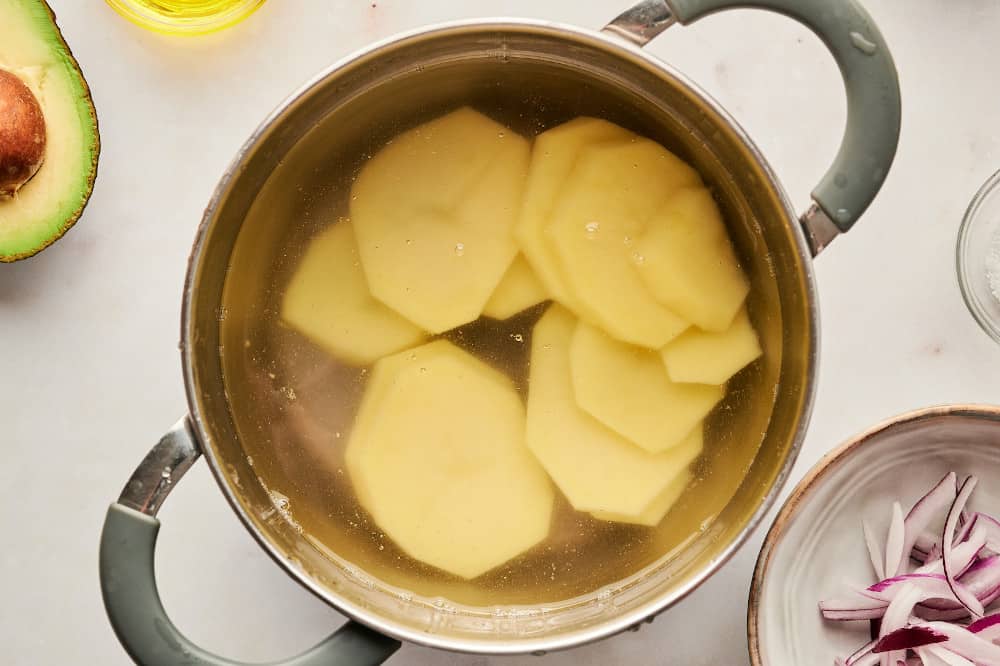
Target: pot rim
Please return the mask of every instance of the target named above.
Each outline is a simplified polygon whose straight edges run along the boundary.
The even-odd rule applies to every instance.
[[[819,318],[812,255],[802,228],[785,191],[769,163],[744,130],[716,100],[671,65],[614,34],[552,21],[505,17],[492,17],[441,22],[397,33],[355,51],[329,65],[290,94],[268,114],[238,150],[210,197],[198,228],[188,262],[182,301],[180,348],[187,401],[195,436],[220,489],[237,516],[260,546],[284,571],[311,593],[347,617],[398,640],[448,651],[493,655],[542,654],[598,641],[637,626],[685,598],[730,560],[761,522],[787,481],[802,446],[815,401],[819,345]],[[497,31],[543,32],[600,48],[612,57],[648,67],[692,92],[730,128],[768,178],[782,204],[803,269],[812,343],[807,356],[803,403],[799,421],[783,463],[771,487],[735,538],[704,568],[671,593],[660,594],[651,601],[624,614],[583,628],[546,637],[510,640],[470,639],[427,633],[386,618],[348,600],[322,585],[287,559],[255,525],[242,506],[212,447],[199,404],[194,369],[192,314],[198,274],[206,241],[217,211],[241,173],[241,166],[264,136],[281,123],[288,109],[345,67],[407,41],[473,29]]]

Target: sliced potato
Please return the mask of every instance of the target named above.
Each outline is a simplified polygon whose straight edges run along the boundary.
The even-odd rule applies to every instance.
[[[418,344],[425,338],[424,332],[412,323],[372,297],[359,261],[353,226],[346,220],[341,220],[311,241],[299,263],[282,300],[281,319],[338,359],[350,364],[367,365],[381,357]]]
[[[492,318],[502,320],[512,316],[549,298],[545,289],[523,256],[519,255],[510,266],[483,309],[483,314]]]
[[[612,123],[597,118],[579,117],[542,133],[535,139],[520,213],[514,232],[522,251],[549,294],[559,302],[568,303],[570,297],[556,259],[545,237],[545,231],[559,193],[562,189],[582,148],[597,143],[635,138],[632,133]]]
[[[458,205],[464,195],[475,183],[479,182],[506,138],[514,137],[507,128],[469,107],[462,107],[397,135],[369,159],[358,176],[362,190],[370,187],[389,197],[392,202],[408,204],[417,201],[450,209]],[[378,203],[362,201],[362,207]],[[404,211],[407,217],[411,211]]]
[[[574,398],[570,369],[569,348],[577,320],[568,310],[556,304],[550,307],[534,328],[532,340],[526,431],[528,446],[575,509],[588,512],[600,511],[633,516],[642,513],[693,459],[701,447],[701,431],[696,431],[690,435],[690,445],[680,445],[656,455],[645,451],[604,426],[577,406]]]
[[[650,526],[657,526],[663,518],[681,496],[694,476],[686,469],[681,471],[655,499],[644,509],[639,514],[629,515],[610,512],[591,512],[592,516],[600,520],[629,523]]]
[[[440,340],[377,361],[346,450],[347,467],[361,503],[382,530],[411,557],[464,578],[474,578],[523,552],[548,536],[554,495],[552,485],[525,445],[525,410],[511,380],[448,341]]]
[[[700,430],[704,418],[725,394],[725,387],[700,384],[679,384],[671,381],[658,353],[615,340],[591,325],[580,322],[575,329],[570,347],[570,366],[575,399],[580,408],[608,427],[648,452],[659,453],[679,444],[695,429]]]
[[[647,139],[637,140],[594,145],[582,151],[559,198],[548,228],[550,243],[559,261],[571,297],[566,304],[578,310],[578,315],[603,329],[617,339],[656,350],[688,327],[689,323],[654,298],[636,269],[636,242],[645,230],[647,222],[676,189],[701,183],[696,172],[660,145]]]
[[[374,296],[422,328],[436,334],[476,319],[517,253],[511,229],[518,215],[529,156],[529,141],[477,112],[465,107],[396,136],[363,167],[352,189],[351,216],[354,221],[363,268]]]
[[[419,367],[451,352],[450,347],[439,340],[399,353],[383,357],[374,364],[351,428],[345,453],[345,462],[352,481],[352,486],[360,504],[371,514],[373,504],[367,485],[360,482],[362,457],[365,453],[371,429],[383,413],[383,403],[385,394],[395,385],[397,377],[416,363]]]
[[[417,354],[417,358],[410,360],[406,353],[383,357],[373,367],[365,388],[363,396],[350,431],[348,443],[344,453],[345,462],[358,503],[370,513],[373,502],[366,485],[360,482],[362,456],[371,428],[381,412],[381,406],[385,392],[392,386],[395,375],[403,365],[404,358],[410,361],[423,360],[430,355],[427,349],[428,344],[415,349],[412,353]]]
[[[672,381],[708,384],[722,384],[762,354],[760,343],[745,308],[742,308],[726,331],[719,333],[708,332],[693,328],[672,341],[661,350],[662,360]]]
[[[749,292],[749,282],[740,267],[720,212],[709,191],[703,187],[689,187],[677,192],[653,219],[636,245],[637,257],[642,257],[634,263],[646,285],[657,300],[682,317],[703,329],[717,332],[726,331]]]

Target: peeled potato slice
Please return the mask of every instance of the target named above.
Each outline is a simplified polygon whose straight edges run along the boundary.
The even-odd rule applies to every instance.
[[[569,346],[577,321],[571,313],[559,305],[552,305],[535,326],[532,339],[526,433],[528,446],[575,509],[588,512],[598,511],[633,516],[641,514],[701,451],[701,431],[690,434],[690,445],[680,445],[660,454],[648,453],[606,427],[578,407],[574,398],[570,370]]]
[[[671,380],[675,382],[695,382],[705,384],[722,384],[763,353],[745,308],[738,313],[728,329],[720,333],[714,333],[692,328],[671,342],[661,350],[661,357]]]
[[[355,225],[361,259],[373,295],[423,329],[436,334],[476,319],[517,253],[511,229],[518,215],[529,156],[529,141],[477,112],[465,107],[396,136],[363,167],[352,189],[351,215]]]
[[[510,266],[483,309],[483,314],[492,318],[502,320],[510,317],[547,299],[548,295],[544,287],[538,279],[523,256],[519,255]]]
[[[700,384],[681,384],[672,382],[658,353],[614,340],[596,328],[582,322],[576,326],[570,347],[570,366],[575,399],[579,407],[605,425],[648,452],[657,453],[678,445],[696,428],[700,430],[702,420],[724,396],[725,387]]]
[[[286,323],[306,336],[337,358],[349,364],[366,365],[385,355],[419,344],[425,336],[423,331],[372,297],[359,261],[354,232],[350,222],[343,220],[323,232],[310,242],[286,290],[282,303],[281,316]]]
[[[654,500],[639,514],[631,515],[608,512],[591,512],[592,516],[600,520],[629,523],[650,526],[657,526],[682,494],[693,477],[689,470],[682,470]],[[693,458],[699,454],[694,454]]]
[[[638,258],[635,243],[644,232],[648,221],[674,191],[685,186],[701,184],[698,174],[659,144],[644,138],[631,141],[596,145],[583,150],[559,198],[548,230],[550,242],[562,268],[571,297],[566,304],[579,310],[577,314],[620,340],[657,350],[687,328],[689,323],[654,298],[636,269]]]
[[[514,230],[515,236],[525,256],[549,294],[559,302],[567,303],[570,297],[556,259],[544,234],[559,193],[562,189],[582,148],[596,143],[634,138],[632,133],[612,123],[596,118],[580,117],[541,133],[534,142],[519,218]]]
[[[685,319],[706,330],[721,332],[727,329],[744,301],[750,286],[740,267],[719,210],[708,190],[703,187],[690,187],[677,192],[654,218],[636,245],[637,256],[643,259],[634,263],[646,285],[657,300]]]
[[[510,379],[443,339],[383,359],[376,364],[345,453],[347,465],[360,502],[386,534],[410,556],[463,578],[472,579],[522,553],[545,538],[549,530],[554,493],[549,479],[525,446],[524,407]]]

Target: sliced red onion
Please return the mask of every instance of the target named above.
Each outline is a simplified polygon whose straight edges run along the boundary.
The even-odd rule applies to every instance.
[[[920,603],[915,607],[914,614],[924,620],[956,621],[969,618],[969,611],[962,605],[946,599],[930,599]],[[983,597],[978,597],[984,608],[1000,597],[1000,586],[989,591]]]
[[[936,544],[937,536],[929,532],[925,532],[917,536],[916,540],[911,550],[911,557],[919,561],[923,562],[927,555]]]
[[[995,555],[977,561],[960,577],[959,582],[975,595],[985,607],[1000,597],[1000,557]],[[889,601],[877,600],[860,591],[856,597],[850,598],[825,600],[819,604],[824,617],[833,620],[868,620],[881,617]],[[922,601],[915,608],[916,615],[926,620],[956,620],[968,617],[968,609],[956,602],[949,588],[945,590],[943,576],[938,573],[936,587],[928,592],[932,594],[935,588],[946,594],[944,598],[929,598]],[[890,587],[912,578],[897,577],[876,584],[871,587],[880,589],[882,594],[874,595],[882,597],[892,593]]]
[[[959,600],[943,574],[923,574],[913,573],[894,577],[879,582],[859,592],[867,598],[880,601],[891,602],[907,585],[911,584],[919,589],[922,594],[922,599],[950,599]],[[955,582],[955,587],[959,588],[964,595],[975,597],[961,583]]]
[[[954,574],[956,578],[961,576],[965,571],[975,563],[980,552],[986,544],[986,529],[976,527],[971,534],[966,535],[967,540],[958,543],[951,552],[951,557],[948,562],[949,568]],[[944,573],[944,558],[928,563],[916,569],[913,573]],[[970,521],[967,525],[972,525],[974,521]]]
[[[976,515],[978,525],[985,529],[987,533],[986,548],[990,550],[993,554],[1000,554],[1000,521],[993,517],[982,513],[977,512]]]
[[[991,551],[987,544],[988,538],[977,556],[965,571],[958,575],[957,580],[975,594],[985,606],[998,596],[997,591],[1000,587],[1000,555]],[[970,537],[970,542],[976,543],[980,539],[975,532]],[[981,518],[976,531],[981,531],[983,525]],[[958,553],[958,549],[965,544],[960,544],[954,552]],[[957,566],[962,566],[960,561]]]
[[[948,637],[947,641],[941,644],[949,650],[978,664],[996,665],[1000,664],[1000,647],[963,627],[945,622],[929,622],[924,625]]]
[[[984,600],[1000,587],[1000,556],[995,555],[979,559],[974,563],[959,577],[958,582],[967,588],[981,600],[985,606],[988,602]]]
[[[943,555],[942,559],[945,578],[954,595],[959,602],[967,608],[973,617],[981,617],[984,612],[983,606],[975,596],[965,588],[956,582],[956,573],[950,563],[952,560],[953,540],[958,519],[978,481],[976,477],[970,476],[963,483],[953,503],[946,519],[941,541]]]
[[[1000,638],[1000,613],[995,613],[981,618],[967,627],[968,631],[978,635],[986,640],[994,642]]]
[[[891,597],[885,598],[880,594],[873,595],[872,593],[888,593],[908,582],[923,580],[933,581],[944,580],[943,574],[925,573],[915,573],[903,574],[882,580],[868,587],[863,590],[859,590],[860,593],[875,599],[883,599],[887,601],[891,601]]]
[[[957,478],[954,472],[949,472],[927,493],[916,502],[907,514],[905,520],[905,537],[902,548],[902,553],[909,553],[916,548],[925,554],[929,552],[934,544],[934,536],[925,537],[926,531],[934,517],[944,512],[956,495],[956,482]],[[890,576],[899,573],[905,563],[900,561],[896,569],[885,573]]]
[[[886,540],[885,559],[885,572],[887,576],[896,575],[903,566],[903,560],[905,533],[905,525],[901,506],[897,500],[892,506],[892,514]]]
[[[872,648],[872,652],[876,653],[899,650],[905,650],[932,644],[948,641],[948,636],[937,631],[925,625],[912,625],[902,627],[891,632],[880,638]]]
[[[964,542],[968,539],[971,532],[975,527],[978,521],[978,514],[972,514],[968,520],[961,524],[953,541],[956,544]]]
[[[964,574],[959,577],[959,582],[970,590],[985,607],[1000,597],[1000,556],[994,555],[976,561]],[[915,610],[916,614],[925,620],[956,620],[968,617],[968,611],[962,606],[951,600],[945,599],[929,599],[920,603]]]
[[[835,659],[835,666],[869,666],[879,662],[879,656],[872,653],[872,649],[875,645],[877,641],[873,640],[866,644],[845,659]]]
[[[972,662],[939,645],[932,645],[923,647],[916,648],[915,651],[923,666],[974,666],[976,665]]]
[[[918,579],[903,583],[899,591],[887,607],[880,626],[879,642],[898,631],[906,627],[914,607],[918,602],[925,598],[924,593],[919,586],[925,582]],[[905,662],[906,654],[906,649],[897,647],[884,650],[880,660],[880,666],[896,666],[900,660]]]
[[[886,577],[884,563],[885,559],[879,547],[875,537],[867,521],[862,520],[862,527],[867,548],[874,572],[878,579],[882,579]]]
[[[991,573],[998,576],[998,580],[1000,580],[1000,555],[993,554],[988,556],[982,557],[973,563],[959,578],[963,583],[968,580],[974,580],[983,576]]]
[[[889,603],[885,603],[881,605],[873,608],[843,609],[821,609],[821,614],[825,619],[835,621],[855,621],[880,619],[883,615]],[[939,611],[932,617],[927,617],[924,619],[950,619],[950,611]]]
[[[960,526],[964,525],[965,523],[971,516],[970,512],[966,509],[963,508],[961,512],[959,517],[958,524]],[[956,488],[958,489],[957,483]]]
[[[965,509],[978,481],[970,475],[958,486],[956,474],[947,474],[904,515],[898,502],[894,503],[883,552],[867,523],[862,525],[869,556],[879,581],[847,598],[823,600],[819,605],[823,618],[833,620],[869,620],[873,639],[849,657],[834,662],[839,666],[1000,666],[1000,638],[1000,612],[984,617],[985,608],[1000,598],[1000,520],[986,514]],[[945,519],[939,536],[927,531],[942,513]],[[966,627],[956,622],[972,615],[973,622]],[[921,564],[908,573],[910,560]]]
[[[881,618],[889,602],[869,598],[860,595],[850,599],[829,599],[821,601],[818,606],[824,618],[832,620],[867,620]]]
[[[887,579],[858,592],[857,597],[826,599],[818,604],[824,618],[831,620],[869,620],[882,617],[889,603],[898,592],[901,585],[908,581],[916,581],[926,597],[916,606],[915,613],[925,620],[957,620],[968,616],[968,610],[957,602],[942,574],[920,574],[914,573]],[[957,582],[968,590],[985,606],[1000,597],[1000,556],[993,556],[975,562]]]
[[[868,652],[869,653],[854,661],[848,662],[844,662],[845,666],[877,666],[880,661],[880,655]]]

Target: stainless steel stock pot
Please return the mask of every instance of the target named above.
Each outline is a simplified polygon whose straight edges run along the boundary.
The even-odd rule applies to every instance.
[[[194,243],[185,285],[181,331],[181,355],[190,412],[147,455],[108,512],[101,541],[100,574],[106,609],[117,635],[131,656],[141,664],[231,664],[191,644],[168,619],[158,597],[153,568],[159,506],[187,469],[203,454],[232,508],[261,545],[294,579],[353,620],[317,646],[287,664],[361,664],[382,662],[405,640],[448,650],[485,653],[537,653],[576,646],[633,627],[682,599],[732,556],[767,511],[789,473],[804,436],[814,395],[819,333],[811,259],[837,235],[848,230],[876,195],[894,158],[900,123],[899,85],[889,50],[865,10],[854,0],[644,0],[599,31],[535,21],[502,19],[467,21],[430,27],[385,40],[332,66],[285,101],[246,142],[215,190]],[[433,112],[477,100],[499,85],[552,109],[605,117],[658,140],[696,166],[715,193],[749,276],[766,360],[760,381],[778,388],[771,405],[744,425],[757,431],[752,465],[712,524],[678,552],[595,594],[539,607],[447,609],[388,588],[351,566],[319,553],[289,522],[270,520],[275,504],[246,458],[233,415],[253,405],[233,400],[223,386],[219,316],[224,286],[238,289],[243,275],[230,263],[238,237],[265,248],[282,222],[279,214],[260,224],[245,221],[277,165],[311,158],[333,142],[362,147],[379,128],[420,108]],[[847,129],[835,163],[813,192],[813,201],[801,218],[793,209],[774,173],[747,135],[715,101],[671,67],[640,48],[664,30],[734,6],[771,10],[800,21],[818,34],[834,56],[844,77],[848,102]],[[268,202],[280,213],[281,202]]]

